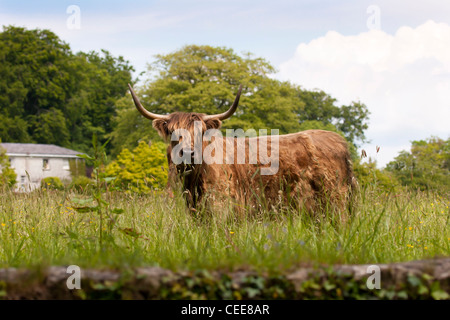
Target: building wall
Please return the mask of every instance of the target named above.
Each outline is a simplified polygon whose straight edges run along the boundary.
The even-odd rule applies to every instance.
[[[71,175],[68,158],[62,158],[50,157],[46,158],[42,157],[30,157],[10,156],[10,160],[11,166],[15,171],[17,175],[17,184],[16,191],[30,191],[36,188],[40,187],[40,183],[43,178],[50,177],[57,177],[63,180],[71,180]],[[48,166],[44,169],[44,159],[47,159]]]

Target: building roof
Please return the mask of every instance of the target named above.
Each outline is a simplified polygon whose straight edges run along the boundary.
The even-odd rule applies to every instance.
[[[0,146],[4,148],[8,156],[41,156],[52,157],[75,158],[79,158],[75,155],[81,154],[81,152],[50,144],[42,144],[20,143],[0,143]]]

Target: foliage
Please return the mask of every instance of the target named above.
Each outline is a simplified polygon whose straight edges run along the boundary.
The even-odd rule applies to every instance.
[[[63,190],[64,188],[64,186],[62,182],[59,177],[46,177],[41,180],[41,188],[57,190]]]
[[[395,194],[380,193],[376,186],[370,186],[363,191],[361,205],[346,223],[334,221],[328,217],[320,221],[297,212],[264,212],[259,216],[223,219],[219,212],[203,222],[186,212],[183,197],[169,198],[164,192],[153,196],[113,192],[101,188],[104,214],[110,213],[114,220],[114,227],[107,231],[97,210],[94,198],[95,190],[68,200],[67,192],[40,190],[25,194],[3,193],[0,215],[0,267],[27,267],[31,270],[41,270],[40,266],[76,264],[84,269],[121,270],[120,277],[108,277],[108,281],[84,279],[82,284],[83,296],[88,299],[116,298],[181,299],[449,299],[450,288],[447,279],[439,280],[426,274],[399,278],[390,274],[382,274],[381,290],[368,290],[365,277],[361,280],[322,266],[340,264],[376,264],[426,259],[438,256],[447,256],[450,248],[450,237],[448,225],[448,199],[431,192],[412,192],[405,190]],[[170,277],[161,268],[162,278],[144,272],[134,277],[128,271],[148,266],[158,266],[172,271],[175,277]],[[313,272],[301,284],[289,275],[305,265]],[[157,286],[148,286],[145,275],[161,280]],[[98,247],[97,237],[103,229],[103,246]],[[428,266],[424,270],[432,275],[436,273]],[[0,289],[9,294],[10,288],[3,285]],[[230,210],[224,203],[223,211]],[[26,290],[31,293],[37,290]]]
[[[107,140],[103,145],[99,145],[98,138],[95,133],[92,138],[92,144],[94,152],[93,157],[85,154],[80,154],[77,156],[93,162],[93,177],[95,182],[93,188],[89,190],[92,196],[86,199],[74,197],[70,200],[77,205],[72,208],[81,213],[94,212],[98,214],[99,218],[99,226],[98,230],[99,236],[99,247],[102,251],[105,231],[108,231],[106,235],[108,239],[114,241],[111,235],[117,220],[117,215],[123,213],[123,209],[117,208],[112,208],[109,202],[105,200],[103,195],[105,190],[102,188],[115,178],[113,177],[105,177],[103,170],[107,159],[106,150],[106,146],[110,140]],[[68,232],[69,236],[77,238],[77,235],[71,232]],[[104,228],[105,218],[106,217],[108,224],[108,229]]]
[[[126,148],[118,155],[117,159],[109,164],[106,168],[106,175],[116,177],[112,185],[123,190],[127,190],[132,192],[147,193],[154,189],[162,188],[167,184],[168,170],[168,165],[165,156],[165,145],[161,142],[156,142],[149,145],[143,141],[140,141],[138,146],[131,152]]]
[[[404,185],[409,186],[415,189],[418,188],[422,190],[431,189],[443,190],[448,191],[450,188],[450,139],[444,140],[437,137],[431,137],[426,140],[412,141],[411,147],[411,151],[403,151],[392,161],[387,164],[386,170],[390,172]]]
[[[367,162],[362,162],[359,158],[354,162],[353,169],[354,167],[354,172],[359,184],[363,187],[373,186],[378,188],[383,191],[388,192],[395,191],[399,191],[400,184],[396,177],[392,173],[385,170],[381,170],[376,167],[376,162],[371,159]]]
[[[79,192],[83,192],[92,189],[95,184],[95,181],[85,176],[77,176],[73,177],[71,182],[69,186],[70,189],[74,189]]]
[[[15,299],[19,294],[22,299],[34,299],[44,296],[48,299],[105,300],[141,300],[145,299],[170,300],[225,300],[227,304],[232,300],[267,300],[262,304],[257,305],[246,302],[241,302],[243,314],[256,315],[263,314],[263,304],[269,306],[274,304],[268,300],[424,300],[450,300],[448,281],[426,273],[394,276],[388,272],[383,274],[382,289],[369,289],[367,285],[368,275],[357,275],[331,267],[303,268],[294,273],[304,273],[306,277],[301,281],[292,278],[293,273],[271,274],[248,270],[236,272],[224,271],[212,271],[205,269],[198,269],[191,271],[171,272],[170,270],[141,268],[137,270],[98,270],[83,276],[78,290],[55,290],[55,285],[42,280],[53,276],[58,268],[53,267],[46,270],[27,270],[26,279],[33,279],[28,286],[17,286],[24,278],[19,272],[13,279],[0,282],[0,299]],[[281,315],[279,310],[268,309],[269,314]],[[152,285],[148,285],[150,280]]]
[[[266,60],[254,57],[250,54],[238,55],[231,48],[190,45],[169,54],[156,56],[156,61],[148,69],[153,77],[138,93],[143,104],[152,112],[166,114],[177,111],[206,113],[211,114],[223,112],[232,104],[240,84],[244,85],[239,107],[234,115],[223,123],[224,133],[227,128],[256,129],[279,129],[280,134],[296,132],[308,126],[307,122],[312,121],[322,128],[332,128],[342,133],[351,144],[357,145],[358,141],[365,141],[364,132],[367,128],[367,122],[369,113],[365,104],[357,103],[339,107],[335,105],[336,101],[324,92],[308,91],[287,82],[282,82],[270,77],[276,70]],[[118,114],[115,118],[116,125],[111,135],[115,153],[119,153],[119,146],[135,147],[141,137],[152,140],[158,139],[156,131],[152,128],[148,120],[143,118],[136,110],[131,99],[118,101]]]
[[[76,159],[69,159],[69,165],[70,171],[72,178],[76,178],[78,177],[85,176],[86,174],[86,163],[84,159],[74,158]]]
[[[0,145],[0,190],[5,188],[9,188],[13,187],[16,183],[16,181],[17,175],[15,171],[10,165],[9,158],[6,154],[6,150]]]
[[[325,130],[329,130],[330,124],[337,129],[332,131],[342,132],[346,139],[356,147],[358,146],[358,142],[366,142],[365,131],[368,127],[368,119],[370,113],[365,105],[359,102],[353,102],[349,105],[343,105],[339,107],[335,105],[336,100],[321,90],[313,91],[302,90],[297,87],[297,93],[300,100],[304,102],[304,106],[296,110],[299,115],[300,120],[302,124],[308,121],[316,121],[320,122],[325,126]]]
[[[159,137],[148,121],[136,111],[129,96],[125,96],[133,68],[121,57],[115,58],[107,51],[73,53],[68,45],[49,30],[28,30],[19,27],[7,26],[0,35],[0,137],[7,142],[30,142],[54,144],[91,153],[90,137],[96,133],[101,144],[111,137],[112,143],[107,145],[107,152],[115,156],[125,147],[129,149],[136,147],[140,139],[158,141]],[[191,45],[169,54],[156,56],[157,60],[149,67],[153,78],[140,92],[144,96],[142,100],[153,112],[164,113],[178,111],[214,113],[222,112],[233,102],[239,83],[245,86],[240,107],[234,116],[223,124],[223,129],[232,128],[279,129],[281,134],[302,130],[306,121],[318,121],[325,129],[331,125],[340,131],[352,145],[365,140],[364,132],[367,128],[368,112],[366,106],[358,102],[347,106],[336,106],[336,100],[322,91],[308,91],[289,83],[276,80],[270,77],[276,70],[265,60],[248,54],[238,55],[231,48]]]
[[[426,259],[441,256],[448,256],[450,251],[450,233],[448,213],[448,197],[431,191],[423,192],[403,189],[396,193],[383,192],[376,186],[370,185],[361,191],[360,203],[345,222],[333,213],[325,211],[322,217],[309,216],[305,213],[290,209],[279,211],[269,210],[255,216],[238,215],[228,203],[224,203],[221,209],[202,219],[196,218],[204,212],[187,213],[185,201],[181,194],[174,192],[173,198],[165,191],[143,194],[119,192],[104,188],[103,178],[100,183],[103,217],[100,216],[94,196],[98,189],[76,194],[65,191],[39,189],[29,193],[2,192],[2,209],[0,213],[0,267],[23,267],[76,264],[82,268],[131,268],[143,266],[156,266],[173,270],[241,270],[249,268],[259,272],[281,273],[306,264],[310,266],[340,264],[373,264]],[[100,229],[103,231],[104,250],[99,250],[98,240]]]
[[[115,58],[107,51],[85,53],[81,52],[74,54],[68,45],[49,30],[29,30],[20,27],[6,26],[0,34],[0,137],[6,142],[30,142],[54,144],[86,152],[90,147],[89,141],[93,133],[97,133],[101,142],[106,140],[106,134],[112,131],[112,119],[115,114],[115,101],[127,92],[127,83],[131,81],[131,72],[133,68],[121,57]]]

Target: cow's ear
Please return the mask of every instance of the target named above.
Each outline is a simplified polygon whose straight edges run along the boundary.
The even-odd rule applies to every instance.
[[[165,140],[169,135],[168,126],[166,121],[161,119],[156,119],[152,121],[152,126],[157,130],[161,137],[163,137]]]
[[[206,127],[208,129],[219,129],[221,126],[221,121],[217,119],[209,119],[205,121]]]

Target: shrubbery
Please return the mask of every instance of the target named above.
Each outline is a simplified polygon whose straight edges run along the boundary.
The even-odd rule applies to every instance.
[[[79,192],[85,191],[88,190],[94,186],[95,182],[91,179],[85,176],[74,176],[69,186],[70,189],[73,189]]]
[[[428,190],[426,189],[443,190],[449,190],[450,184],[450,139],[444,140],[437,137],[432,137],[426,140],[412,141],[411,151],[403,151],[392,161],[387,164],[386,170],[396,176],[402,185],[409,186],[415,189]]]
[[[10,188],[14,186],[16,182],[17,175],[14,170],[14,169],[10,167],[9,159],[6,153],[5,149],[0,146],[0,189],[6,188]]]
[[[386,192],[398,190],[401,186],[398,180],[392,173],[381,170],[376,167],[376,163],[369,158],[369,162],[362,162],[358,160],[354,162],[354,173],[361,187],[375,186],[379,189]]]
[[[61,180],[57,177],[46,177],[41,180],[41,188],[51,189],[58,190],[63,190],[64,188],[64,186]]]
[[[414,190],[434,190],[440,192],[450,192],[450,139],[444,140],[437,137],[432,137],[426,140],[412,141],[410,151],[402,151],[390,162],[382,169],[378,169],[375,162],[369,158],[369,161],[364,163],[359,159],[354,160],[354,171],[360,185],[364,187],[370,185],[374,185],[383,191],[393,191],[397,192],[405,187]]]
[[[112,162],[106,167],[105,174],[109,177],[116,177],[110,183],[110,185],[119,189],[141,193],[146,193],[156,188],[162,188],[167,184],[168,170],[168,165],[165,153],[166,145],[161,142],[152,143],[150,147],[145,141],[140,141],[139,145],[131,152],[126,148],[121,151],[116,160]]]

